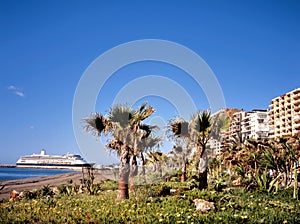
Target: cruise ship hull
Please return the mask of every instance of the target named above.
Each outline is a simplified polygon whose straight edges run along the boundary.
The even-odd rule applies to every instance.
[[[21,168],[37,168],[54,169],[71,169],[80,170],[84,167],[90,167],[93,165],[89,164],[36,164],[32,163],[24,164],[25,163],[19,164],[17,162],[16,167]]]
[[[73,169],[78,170],[83,168],[84,167],[90,167],[94,164],[87,163],[80,155],[76,155],[68,153],[68,154],[62,156],[54,155],[46,155],[46,154],[45,150],[42,150],[40,154],[35,154],[28,156],[22,156],[16,163],[16,167],[29,168],[38,168],[59,169]]]

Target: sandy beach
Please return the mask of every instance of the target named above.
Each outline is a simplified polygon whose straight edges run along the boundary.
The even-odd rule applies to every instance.
[[[35,189],[39,189],[43,187],[44,186],[48,185],[51,187],[57,186],[63,184],[68,184],[71,179],[73,183],[80,184],[80,179],[84,178],[81,172],[70,172],[72,173],[61,174],[50,176],[39,177],[33,178],[28,178],[19,180],[15,180],[1,181],[0,184],[6,186],[0,192],[0,200],[5,199],[9,199],[11,190],[15,190],[19,192],[23,191],[27,191]],[[101,182],[99,181],[110,179],[114,179],[114,176],[110,170],[100,170],[94,173],[95,178],[94,183]],[[86,174],[85,177],[86,179]]]

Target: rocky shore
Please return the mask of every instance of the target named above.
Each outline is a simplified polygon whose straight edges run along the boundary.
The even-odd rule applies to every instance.
[[[4,185],[4,187],[0,192],[0,200],[5,199],[9,199],[11,190],[15,190],[19,192],[42,188],[44,186],[49,185],[50,187],[54,187],[63,184],[67,184],[71,181],[76,184],[80,184],[83,177],[82,172],[70,172],[72,173],[61,174],[50,176],[39,177],[33,178],[29,178],[18,180],[14,180],[0,181],[0,185]],[[113,173],[109,170],[98,170],[98,171],[94,173],[95,178],[94,183],[101,182],[99,181],[110,179],[114,179],[114,177]]]

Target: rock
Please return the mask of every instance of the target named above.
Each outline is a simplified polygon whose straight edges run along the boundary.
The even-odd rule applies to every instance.
[[[193,202],[194,202],[196,207],[196,211],[200,211],[204,213],[208,212],[210,210],[215,208],[214,205],[214,203],[213,202],[209,202],[203,199],[194,199]]]
[[[23,192],[20,192],[18,199],[22,199],[25,195],[26,194],[22,191]]]
[[[232,190],[230,189],[232,188],[228,187],[223,190],[226,192],[230,192]]]
[[[234,180],[233,179],[232,184],[233,187],[237,187],[241,186],[242,182],[241,184],[241,178],[236,179],[238,180]]]
[[[77,193],[80,194],[84,193],[83,189],[83,185],[81,183],[80,185]]]
[[[176,193],[177,191],[177,189],[170,189],[170,193]]]
[[[19,197],[20,193],[18,191],[14,190],[12,192],[11,190],[10,197],[9,201],[14,201],[19,199]]]
[[[60,192],[58,188],[59,187],[54,187],[52,190],[53,193],[57,195],[61,193]]]

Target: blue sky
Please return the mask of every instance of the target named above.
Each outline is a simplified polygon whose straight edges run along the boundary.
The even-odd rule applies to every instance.
[[[14,163],[20,155],[36,153],[44,147],[49,154],[62,154],[68,152],[80,153],[73,133],[72,122],[72,105],[74,93],[81,76],[92,61],[111,48],[127,42],[142,39],[160,39],[172,41],[188,47],[202,57],[213,71],[218,80],[223,91],[227,106],[248,110],[255,108],[267,109],[271,99],[300,86],[300,1],[278,1],[125,1],[6,1],[0,0],[0,84],[1,120],[0,163]],[[119,71],[111,77],[100,92],[96,107],[99,112],[104,113],[110,106],[118,90],[132,80],[143,75],[159,75],[171,78],[182,85],[186,91],[191,94],[199,109],[205,109],[209,106],[201,89],[182,71],[160,63],[148,62],[129,66]],[[170,103],[158,98],[150,97],[143,98],[156,107],[158,119],[167,120],[175,110]]]

